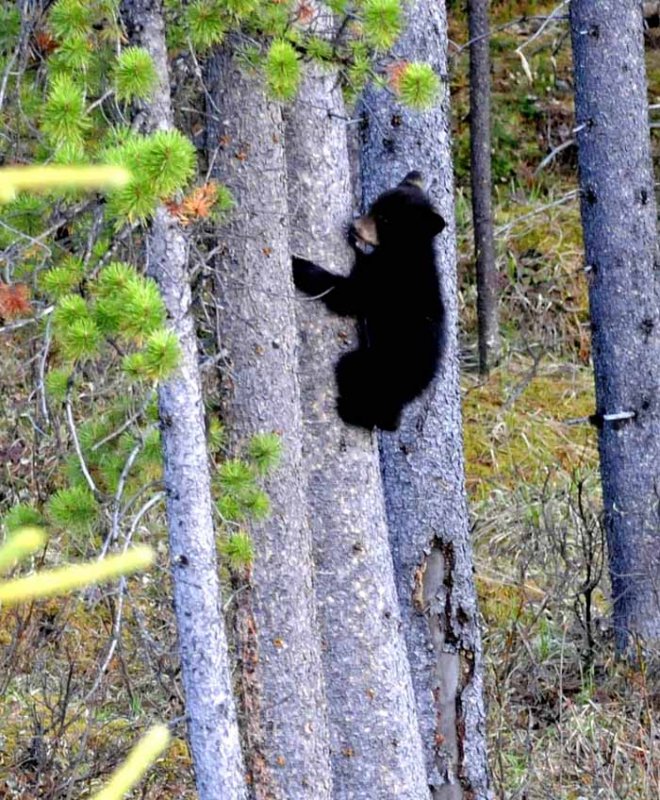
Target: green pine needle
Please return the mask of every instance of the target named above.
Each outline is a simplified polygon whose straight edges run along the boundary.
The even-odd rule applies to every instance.
[[[47,514],[54,524],[80,532],[87,532],[97,518],[99,509],[93,494],[87,486],[81,485],[65,489],[61,489],[52,496],[47,505]]]
[[[115,93],[118,100],[123,101],[130,101],[136,99],[149,99],[157,83],[157,74],[152,58],[148,51],[140,47],[127,47],[121,51],[114,68],[114,75]]]
[[[196,166],[196,155],[194,146],[180,131],[174,130],[157,131],[147,138],[140,166],[145,181],[152,185],[157,195],[162,198],[170,196],[185,186],[195,172]]]
[[[107,336],[112,336],[120,333],[120,328],[124,309],[120,298],[115,297],[107,299],[99,299],[94,306],[93,311],[93,318],[95,323],[101,332]]]
[[[181,353],[179,342],[175,333],[166,329],[159,329],[152,332],[149,336],[143,351],[145,376],[151,381],[161,381],[169,377],[179,364]]]
[[[126,319],[126,305],[130,287],[137,281],[141,280],[135,268],[128,264],[120,262],[113,262],[101,271],[93,288],[97,297],[94,313],[95,320],[100,329],[107,334],[119,333],[122,325],[122,321]]]
[[[108,127],[104,133],[100,146],[102,151],[105,150],[115,151],[125,145],[131,140],[137,138],[136,135],[128,124],[120,124]]]
[[[263,60],[261,50],[257,44],[243,43],[237,47],[234,57],[237,64],[247,72],[259,70],[263,64]]]
[[[251,488],[254,484],[255,475],[254,471],[250,465],[239,459],[230,459],[221,464],[218,470],[218,481],[223,490],[234,495]]]
[[[253,519],[258,521],[266,519],[270,514],[271,507],[268,495],[261,489],[255,488],[240,498],[242,504],[248,516]]]
[[[35,508],[25,503],[20,503],[11,508],[4,517],[2,521],[6,531],[10,533],[24,526],[39,526],[43,525],[43,517]]]
[[[90,41],[86,32],[72,32],[62,39],[60,45],[55,53],[51,58],[49,62],[50,69],[63,70],[70,73],[78,71],[86,71],[90,64],[93,53]]]
[[[105,298],[109,298],[125,291],[137,274],[137,272],[133,266],[123,262],[112,262],[100,272],[96,284],[96,289],[100,297]]]
[[[220,43],[224,37],[226,30],[226,24],[221,15],[221,10],[218,3],[213,0],[196,0],[186,8],[186,23],[192,45],[198,52],[203,53],[215,45]]]
[[[433,106],[439,97],[441,86],[440,79],[429,64],[417,63],[408,64],[398,80],[398,92],[403,104],[415,110],[424,110]]]
[[[164,324],[165,318],[165,310],[162,298],[154,281],[136,274],[130,280],[121,293],[117,294],[117,299],[121,306],[118,310],[120,314],[119,327],[124,335],[140,343],[146,337]]]
[[[76,34],[85,34],[90,30],[92,23],[92,4],[87,0],[59,0],[51,9],[49,16],[49,25],[56,39],[64,41],[69,37]]]
[[[231,493],[223,494],[216,503],[217,510],[225,522],[238,522],[250,519],[257,521],[267,518],[270,513],[270,501],[265,492],[254,486],[235,494]]]
[[[14,228],[33,237],[39,235],[43,229],[46,216],[47,206],[44,199],[26,194],[21,194],[13,201],[4,206],[2,216],[5,222],[9,223]]]
[[[248,450],[248,454],[250,459],[260,474],[264,474],[277,467],[281,458],[282,450],[281,439],[276,433],[263,433],[253,436],[249,443]]]
[[[212,417],[208,429],[208,439],[209,449],[211,453],[215,454],[221,451],[225,447],[227,442],[226,431],[221,421],[217,417]]]
[[[160,419],[159,409],[158,404],[158,397],[154,394],[151,399],[147,404],[145,411],[145,417],[147,421],[154,423],[158,423]]]
[[[246,514],[241,504],[237,498],[230,494],[224,494],[216,501],[216,507],[223,521],[228,522],[237,522],[245,519]]]
[[[90,419],[79,426],[78,431],[78,438],[82,449],[88,459],[90,458],[92,447],[99,441],[111,432],[111,427],[106,417],[99,417]]]
[[[144,163],[149,147],[149,138],[129,133],[120,144],[107,148],[103,154],[103,159],[106,163],[126,167],[132,174],[132,180],[124,186],[108,194],[108,213],[117,220],[116,227],[120,228],[124,223],[147,222],[154,214],[158,204],[159,196],[153,180],[145,174]]]
[[[102,339],[101,332],[93,319],[78,319],[58,334],[64,356],[71,361],[83,360],[94,357],[98,354]]]
[[[401,31],[403,21],[400,0],[365,0],[363,10],[364,37],[367,43],[376,50],[381,51],[391,48]]]
[[[89,162],[86,151],[82,143],[78,142],[67,142],[62,144],[58,144],[53,154],[53,163],[61,165],[83,165]],[[73,194],[75,191],[81,192],[84,190],[78,190],[72,189],[68,191]]]
[[[345,91],[349,102],[354,102],[362,92],[367,82],[372,74],[371,62],[368,49],[365,43],[361,41],[350,42],[350,65],[347,71],[347,84]]]
[[[147,222],[154,214],[158,205],[159,198],[156,192],[156,187],[142,177],[133,178],[126,186],[109,193],[107,202],[108,214],[117,220],[116,227],[121,228],[124,223]]]
[[[317,37],[311,37],[307,39],[306,44],[307,53],[313,60],[322,62],[331,61],[333,57],[333,51],[332,46],[327,40]]]
[[[290,43],[280,40],[272,43],[267,56],[265,69],[267,82],[270,92],[277,100],[291,100],[297,92],[301,77],[301,69],[299,57]]]
[[[57,330],[64,332],[73,324],[78,321],[90,319],[89,310],[85,301],[80,295],[74,294],[69,294],[61,298],[58,302],[53,315],[53,320]]]
[[[213,208],[215,212],[221,215],[224,215],[230,212],[235,206],[235,200],[229,188],[219,183],[216,188],[216,198]]]
[[[162,444],[160,430],[157,428],[151,428],[147,433],[144,439],[141,457],[144,462],[161,464],[163,456],[162,449]]]
[[[99,454],[98,463],[98,469],[103,488],[108,492],[114,494],[117,489],[122,472],[126,464],[126,458],[120,453],[106,451]]]
[[[41,273],[39,277],[39,285],[42,291],[48,294],[56,300],[73,291],[79,285],[83,275],[83,265],[81,260],[76,258],[71,257],[66,259],[58,266]]]
[[[226,12],[238,19],[245,17],[253,11],[258,5],[259,0],[222,0],[218,5]]]
[[[291,2],[286,0],[282,2],[261,3],[257,13],[247,19],[244,26],[248,34],[252,33],[258,36],[273,38],[279,38],[285,36],[290,39],[296,37],[297,31],[291,28]]]
[[[83,90],[67,74],[60,74],[54,77],[49,90],[42,118],[42,129],[54,144],[62,145],[69,144],[75,145],[82,143],[84,134],[91,124],[86,116]]]
[[[122,361],[122,368],[130,380],[136,382],[140,382],[147,379],[144,353],[140,352],[136,352],[125,356]]]
[[[251,540],[247,531],[239,531],[229,536],[226,541],[220,544],[220,552],[224,555],[227,560],[229,568],[235,570],[248,567],[251,565],[254,559],[254,552]]]
[[[71,373],[70,369],[51,369],[46,376],[45,381],[46,389],[49,395],[56,401],[63,402],[66,398],[69,387],[69,382],[71,377]]]

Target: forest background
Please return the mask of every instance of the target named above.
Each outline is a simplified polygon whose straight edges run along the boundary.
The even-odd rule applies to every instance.
[[[656,797],[660,783],[660,759],[653,733],[659,698],[644,674],[614,661],[600,511],[596,434],[585,420],[594,410],[587,297],[577,191],[570,47],[566,20],[544,25],[555,4],[510,1],[491,3],[493,80],[493,177],[503,350],[502,361],[485,380],[476,371],[476,292],[473,271],[469,185],[467,22],[459,2],[449,4],[449,73],[454,141],[465,455],[478,589],[484,623],[490,759],[496,793],[504,797]],[[96,695],[93,719],[71,712],[71,684],[94,685],[115,617],[112,597],[92,593],[84,604],[56,599],[28,609],[1,612],[0,640],[3,647],[0,778],[16,797],[24,796],[38,772],[43,797],[72,770],[85,777],[77,785],[95,785],[126,753],[118,745],[154,719],[174,719],[182,713],[168,572],[163,562],[154,573],[138,578],[123,625],[121,645]],[[34,491],[35,480],[43,497],[62,486],[57,437],[36,449],[31,409],[34,372],[40,361],[27,358],[33,334],[28,325],[0,336],[2,511],[8,528],[15,524],[11,509]],[[194,796],[189,754],[182,735],[146,781],[145,797]],[[9,222],[28,236],[39,233],[44,201],[25,198]],[[78,535],[64,539],[48,551],[47,564],[89,555],[82,516]],[[652,29],[647,33],[647,71],[652,109],[660,91],[660,51]],[[141,478],[160,479],[159,444],[152,439],[140,453]],[[16,313],[30,309],[30,296],[4,291],[0,298],[8,328]],[[224,560],[249,561],[249,545],[239,538],[221,543]],[[154,514],[149,526],[164,561],[165,529]],[[14,8],[3,5],[2,36],[15,35]],[[208,198],[201,194],[185,213],[198,216]],[[53,731],[46,758],[38,745],[44,730]],[[250,501],[259,515],[266,501],[256,488]],[[51,390],[65,397],[67,389],[54,378]],[[266,461],[271,442],[254,451]],[[130,442],[124,442],[116,460],[125,459]],[[70,714],[73,722],[54,726]],[[60,521],[71,523],[64,508]],[[87,437],[99,435],[91,425]]]

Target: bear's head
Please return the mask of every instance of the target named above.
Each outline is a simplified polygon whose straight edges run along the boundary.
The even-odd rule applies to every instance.
[[[430,241],[445,228],[445,219],[436,211],[424,190],[423,177],[418,171],[410,171],[397,187],[380,195],[373,204],[367,214],[360,217],[353,222],[353,228],[358,237],[366,244],[376,247],[399,241]]]

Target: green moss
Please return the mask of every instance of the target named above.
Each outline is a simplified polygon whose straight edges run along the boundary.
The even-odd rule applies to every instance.
[[[532,485],[543,484],[550,470],[561,469],[570,470],[579,464],[593,467],[596,463],[596,438],[594,430],[588,425],[569,425],[566,421],[588,416],[594,409],[593,380],[588,368],[569,369],[564,374],[559,367],[548,366],[540,369],[538,374],[530,378],[530,363],[524,361],[495,371],[485,382],[473,385],[466,381],[463,407],[464,421],[464,440],[468,490],[475,502],[483,501],[496,489],[509,491],[520,486],[521,482]]]

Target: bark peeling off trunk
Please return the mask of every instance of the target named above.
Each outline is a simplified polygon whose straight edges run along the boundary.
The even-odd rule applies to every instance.
[[[330,798],[331,786],[328,732],[312,577],[313,570],[302,461],[302,424],[297,373],[297,339],[290,257],[284,131],[279,104],[266,99],[262,76],[241,70],[228,48],[217,53],[208,64],[208,87],[216,107],[209,107],[208,140],[209,158],[214,156],[214,175],[230,188],[237,202],[228,223],[218,231],[224,250],[216,264],[216,295],[219,343],[227,358],[222,368],[223,412],[234,452],[239,452],[254,433],[275,432],[281,436],[283,460],[265,481],[273,512],[267,522],[250,524],[255,554],[251,580],[239,596],[243,622],[237,638],[243,661],[245,724],[256,797],[289,799]],[[257,654],[249,642],[250,636],[256,638]],[[253,613],[252,620],[245,603],[249,600]]]
[[[158,283],[172,328],[176,333],[181,347],[181,361],[173,377],[159,387],[158,395],[164,456],[164,481],[167,494],[167,515],[178,639],[186,706],[186,714],[199,800],[245,800],[247,793],[230,674],[228,652],[220,596],[205,429],[195,327],[191,309],[191,295],[187,271],[187,244],[181,229],[164,208],[159,207],[147,238],[147,271]],[[122,15],[134,41],[145,47],[152,55],[158,76],[158,86],[150,104],[143,108],[146,126],[150,130],[170,127],[172,119],[168,71],[161,3],[150,0],[123,0]]]
[[[457,335],[456,254],[448,87],[441,103],[426,113],[411,112],[402,107],[391,93],[373,88],[367,92],[362,110],[366,120],[361,153],[361,170],[365,208],[383,190],[392,187],[414,168],[423,172],[429,192],[448,225],[435,242],[446,314],[443,355],[438,376],[429,391],[406,410],[398,433],[380,435],[381,461],[388,519],[399,595],[415,689],[419,723],[426,754],[429,779],[436,799],[482,799],[490,797],[486,744],[482,651],[479,631],[465,491]],[[408,24],[393,51],[396,59],[427,61],[446,79],[446,13],[444,4],[418,0],[408,6]]]
[[[324,646],[323,654],[331,731],[334,795],[338,800],[396,797],[400,800],[421,800],[428,795],[409,672],[393,576],[376,450],[370,434],[344,425],[335,411],[334,365],[342,352],[353,347],[356,342],[354,321],[333,316],[319,303],[299,296],[297,310],[300,339],[299,364],[305,428],[304,453],[309,477],[308,492],[317,574],[317,592]],[[339,273],[347,273],[352,257],[343,237],[352,215],[345,112],[335,73],[308,68],[298,97],[287,114],[287,157],[289,173],[289,195],[293,224],[292,251]]]
[[[656,207],[648,125],[647,93],[640,3],[633,0],[588,2],[573,0],[570,7],[574,62],[582,220],[588,273],[597,407],[602,423],[599,438],[606,529],[608,538],[617,649],[625,653],[637,635],[656,648],[660,642],[660,521],[658,511],[658,488],[660,481],[660,261],[657,250]],[[606,414],[631,413],[630,419],[608,420]]]

